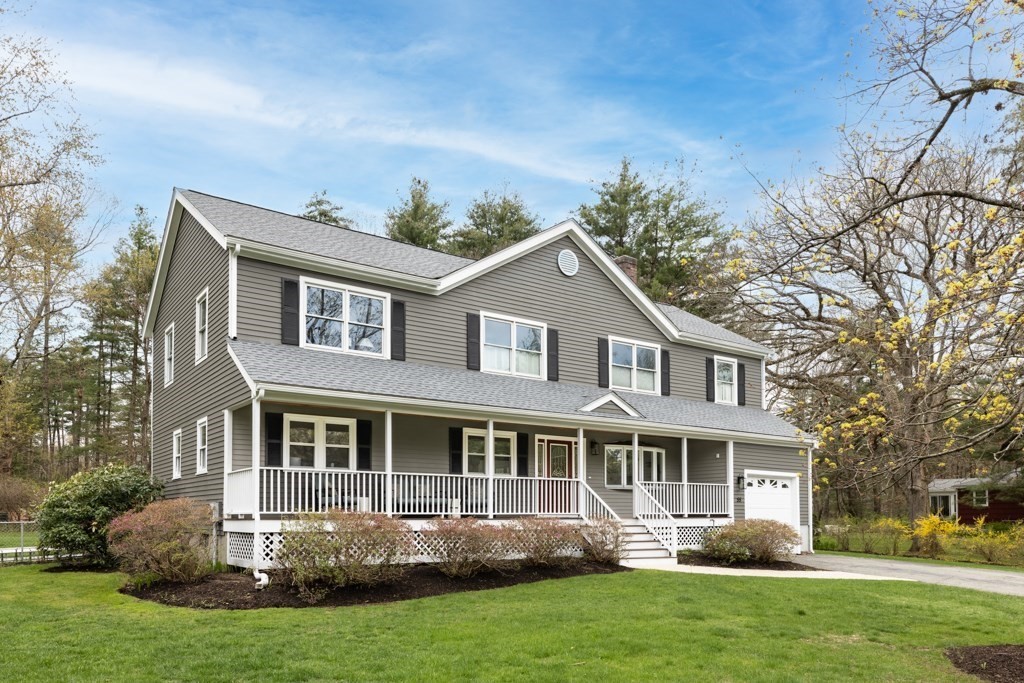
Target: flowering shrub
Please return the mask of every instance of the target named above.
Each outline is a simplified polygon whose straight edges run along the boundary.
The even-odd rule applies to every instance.
[[[513,537],[510,529],[488,524],[474,518],[447,519],[435,518],[429,522],[423,534],[426,544],[437,563],[438,569],[448,576],[455,578],[466,578],[488,569],[498,569],[508,566]]]
[[[899,546],[901,541],[909,537],[911,530],[909,526],[901,520],[894,518],[887,518],[883,517],[874,521],[871,526],[871,531],[881,537],[884,542],[883,550],[891,555],[897,555],[899,552]]]
[[[555,519],[543,518],[525,517],[516,519],[509,525],[510,541],[514,547],[522,552],[525,564],[533,566],[549,566],[566,567],[579,564],[582,559],[577,550],[582,541],[579,527]]]
[[[617,520],[597,518],[580,528],[585,557],[594,562],[605,564],[618,564],[622,559],[625,541],[622,525]]]
[[[36,511],[40,534],[40,545],[63,557],[79,556],[83,559],[107,565],[113,560],[108,550],[108,526],[113,519],[126,512],[140,509],[157,498],[162,486],[151,481],[149,475],[140,468],[117,464],[111,464],[101,468],[79,473],[64,482],[54,485]]]
[[[287,581],[309,602],[317,602],[330,589],[354,585],[372,586],[399,578],[406,568],[413,551],[410,527],[402,521],[379,514],[343,511],[335,509],[323,514],[310,514],[283,525],[281,546],[276,557]]]
[[[703,552],[707,556],[727,564],[745,560],[767,564],[791,557],[794,548],[800,545],[800,537],[790,525],[773,520],[751,519],[738,521],[720,528],[715,534],[706,536],[703,545]]]
[[[943,552],[946,541],[960,529],[957,522],[944,519],[933,514],[916,519],[912,534],[919,541],[921,552],[932,558],[938,558]]]
[[[172,582],[189,583],[196,582],[211,571],[210,537],[214,520],[209,504],[185,498],[154,502],[139,511],[125,513],[110,522],[108,536],[110,553],[120,562],[121,569],[134,578],[149,576]]]

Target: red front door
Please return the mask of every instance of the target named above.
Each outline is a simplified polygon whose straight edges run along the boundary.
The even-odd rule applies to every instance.
[[[572,514],[572,502],[577,494],[576,487],[572,485],[571,481],[574,477],[575,467],[573,448],[574,444],[570,441],[547,441],[544,454],[542,475],[553,481],[541,482],[540,513],[545,514]]]

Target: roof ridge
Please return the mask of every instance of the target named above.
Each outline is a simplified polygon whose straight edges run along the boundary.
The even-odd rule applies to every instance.
[[[397,244],[402,244],[412,248],[467,261],[467,266],[477,260],[457,255],[436,249],[432,249],[393,239],[388,237],[346,226],[341,226],[312,219],[296,214],[291,214],[283,211],[204,192],[188,188],[175,188],[185,192],[190,192],[223,201],[301,220],[319,225],[345,230],[354,233],[388,241]]]

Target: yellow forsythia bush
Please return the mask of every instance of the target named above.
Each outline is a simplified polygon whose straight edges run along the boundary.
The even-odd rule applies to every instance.
[[[911,530],[908,524],[897,518],[888,518],[884,517],[875,520],[871,527],[871,531],[883,538],[885,542],[883,550],[891,555],[898,555],[900,542],[910,536]]]
[[[944,519],[934,514],[919,518],[915,521],[912,535],[919,540],[922,552],[932,558],[937,558],[942,554],[945,542],[960,529],[957,522]]]

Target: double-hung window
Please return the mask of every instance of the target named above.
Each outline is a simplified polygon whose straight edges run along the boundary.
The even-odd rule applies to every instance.
[[[631,487],[633,483],[633,449],[631,445],[623,445],[607,444],[605,448],[605,486],[612,488]],[[662,482],[666,480],[665,450],[660,448],[640,446],[640,480],[650,482]]]
[[[303,278],[303,313],[304,317],[302,345],[387,358],[389,353],[388,322],[390,299],[388,294],[357,289],[331,283]]]
[[[207,357],[208,343],[208,302],[209,298],[208,289],[204,289],[196,298],[195,311],[195,362],[198,364]]]
[[[172,479],[177,479],[181,477],[182,465],[182,431],[179,429],[173,432],[172,441]]]
[[[173,323],[165,330],[164,341],[164,386],[170,385],[174,379],[174,325]]]
[[[611,349],[611,387],[633,391],[654,392],[660,391],[659,380],[660,346],[635,342],[623,339],[609,338]]]
[[[485,475],[487,471],[486,466],[486,430],[470,429],[463,429],[463,470],[465,474],[476,475]],[[512,432],[506,432],[494,431],[494,476],[514,476],[515,459],[516,455],[516,434]]]
[[[971,503],[972,507],[988,507],[989,503],[989,490],[972,490],[972,501]]]
[[[286,414],[284,427],[285,439],[285,466],[291,468],[342,469],[353,470],[356,466],[356,419]]]
[[[737,374],[737,364],[736,360],[716,357],[714,360],[715,372],[715,397],[716,403],[735,405],[737,404],[737,390],[736,386]]]
[[[544,324],[485,313],[481,315],[483,346],[482,370],[490,372],[537,378],[543,378],[547,372],[544,356],[544,343],[546,328]]]
[[[207,472],[208,466],[208,419],[205,417],[197,421],[196,430],[197,449],[196,450],[196,474],[203,474]]]

